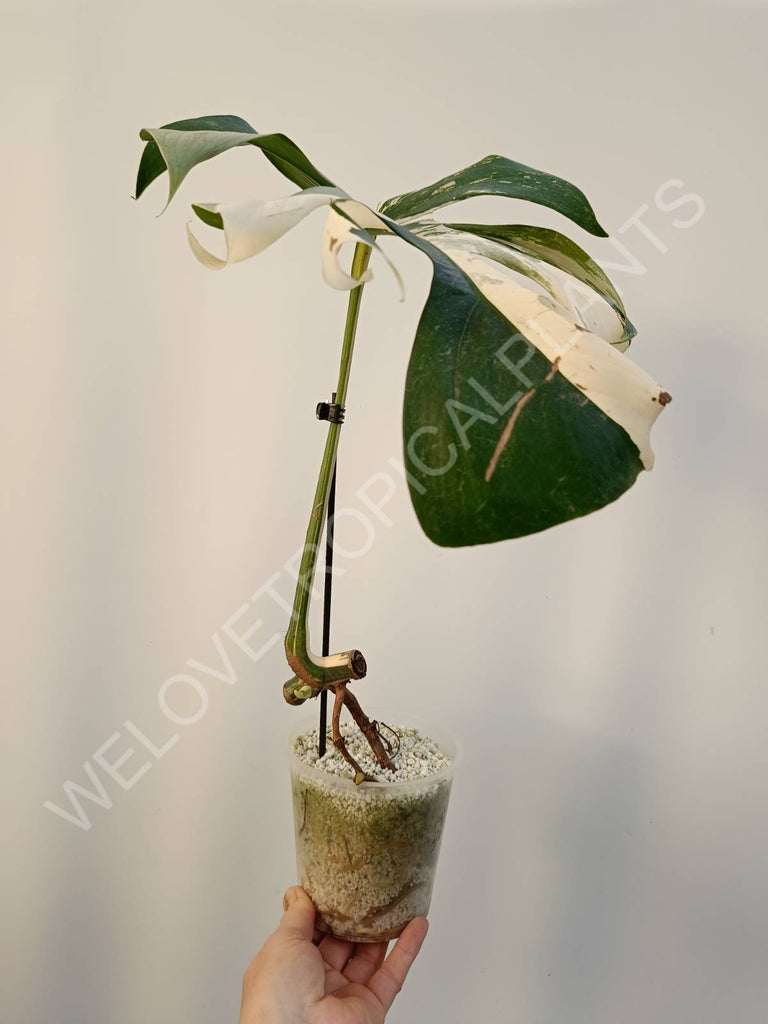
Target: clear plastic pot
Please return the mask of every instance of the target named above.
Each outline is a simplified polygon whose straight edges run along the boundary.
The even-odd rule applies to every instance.
[[[375,942],[396,938],[411,919],[428,913],[457,753],[455,742],[439,730],[425,729],[422,724],[393,716],[384,720],[415,727],[434,741],[452,763],[437,774],[405,782],[354,784],[351,778],[341,778],[305,764],[290,750],[297,865],[300,882],[318,908],[318,925],[340,938],[360,942]]]

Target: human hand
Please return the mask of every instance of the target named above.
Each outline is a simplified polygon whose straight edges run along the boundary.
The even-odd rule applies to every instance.
[[[248,967],[244,977],[240,1024],[381,1024],[401,988],[427,933],[427,918],[416,918],[407,925],[387,957],[387,942],[356,944],[320,934],[315,928],[315,907],[302,887],[293,887],[286,892],[283,902],[285,913],[279,926]]]

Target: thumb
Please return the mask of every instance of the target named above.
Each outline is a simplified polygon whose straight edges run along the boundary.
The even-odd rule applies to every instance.
[[[284,914],[278,930],[280,933],[311,942],[313,937],[316,912],[315,907],[310,898],[303,888],[296,886],[287,890],[283,899]]]

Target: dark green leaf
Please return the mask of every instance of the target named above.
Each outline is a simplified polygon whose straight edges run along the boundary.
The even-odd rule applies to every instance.
[[[261,149],[270,161],[283,175],[302,189],[320,186],[334,187],[335,183],[328,178],[312,164],[304,153],[286,136],[280,133],[259,136],[252,144]]]
[[[419,216],[455,202],[475,196],[493,195],[526,200],[548,207],[562,214],[590,233],[600,236],[607,234],[597,221],[591,206],[581,190],[563,179],[502,157],[492,155],[450,176],[444,178],[427,187],[386,200],[379,207],[381,212],[397,220]]]
[[[192,208],[201,221],[212,227],[219,229],[223,229],[223,219],[220,213],[208,209],[204,206],[197,204],[192,204]]]
[[[162,126],[163,129],[171,129],[181,131],[202,131],[239,132],[247,134],[257,134],[251,126],[241,118],[234,115],[211,115],[195,118],[181,120]],[[166,164],[155,141],[149,136],[141,158],[137,178],[135,199],[138,199],[148,186],[167,169]]]
[[[194,166],[235,147],[251,145],[261,149],[270,161],[283,175],[303,189],[320,185],[329,186],[334,184],[318,170],[292,141],[280,133],[261,135],[242,119],[231,115],[214,115],[172,123],[157,129],[142,129],[140,136],[147,144],[141,158],[137,180],[136,199],[140,196],[149,184],[167,169],[169,176],[169,202],[188,173]]]

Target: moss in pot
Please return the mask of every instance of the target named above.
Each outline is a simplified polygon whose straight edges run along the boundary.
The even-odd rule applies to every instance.
[[[403,394],[403,442],[406,477],[415,513],[427,537],[444,548],[486,544],[529,535],[601,509],[622,495],[653,462],[649,429],[671,397],[625,354],[635,333],[619,294],[602,269],[580,246],[557,230],[518,223],[488,224],[451,222],[433,215],[447,206],[475,196],[495,196],[547,207],[593,236],[606,236],[583,192],[564,179],[494,154],[425,187],[384,200],[375,210],[350,196],[317,168],[291,140],[279,133],[261,134],[239,116],[211,115],[144,130],[136,197],[167,171],[170,201],[192,168],[233,148],[257,149],[299,190],[280,199],[192,204],[199,225],[187,229],[191,248],[202,265],[215,270],[259,254],[301,220],[321,207],[327,210],[322,249],[322,272],[327,284],[349,293],[335,393],[316,413],[329,427],[312,503],[284,650],[293,675],[283,686],[283,698],[293,706],[333,694],[330,745],[345,777],[292,754],[292,771],[299,870],[330,931],[357,939],[391,937],[427,906],[450,787],[451,766],[416,780],[397,781],[397,745],[409,737],[407,730],[389,729],[367,716],[349,685],[366,677],[367,662],[358,647],[317,655],[310,648],[308,617],[319,550],[329,513],[362,294],[373,275],[369,264],[373,253],[388,265],[402,294],[402,280],[384,248],[392,239],[416,248],[432,262],[433,278],[413,342]],[[199,240],[200,226],[224,242],[219,256]],[[347,244],[355,245],[349,270],[341,265],[340,253]],[[321,715],[318,759],[327,740]],[[455,670],[464,679],[473,671],[469,664]],[[499,668],[507,665],[506,652],[499,647]],[[354,724],[342,725],[344,708]]]
[[[318,729],[304,730],[291,742],[291,770],[297,863],[300,882],[313,899],[318,910],[318,927],[355,942],[374,942],[395,938],[411,918],[428,913],[456,758],[455,744],[443,734],[426,736],[424,728],[399,723],[389,733],[397,738],[397,748],[390,752],[396,771],[383,771],[365,751],[366,739],[353,723],[340,727],[347,749],[365,769],[367,780],[357,785],[348,776],[344,760],[330,742],[326,756],[318,758]]]

